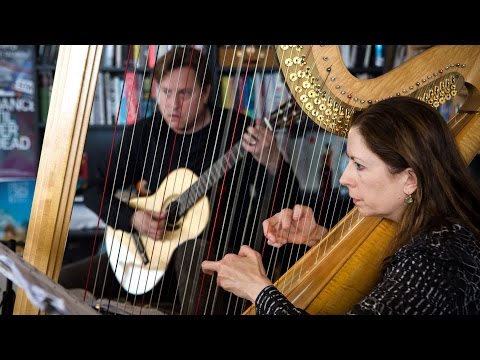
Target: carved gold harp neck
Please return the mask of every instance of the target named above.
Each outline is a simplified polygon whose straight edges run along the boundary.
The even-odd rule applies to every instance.
[[[356,111],[360,111],[371,104],[392,96],[414,96],[437,108],[457,95],[459,89],[466,83],[477,89],[480,81],[480,74],[473,69],[478,69],[480,56],[480,46],[435,46],[386,73],[374,79],[361,80],[352,75],[345,65],[341,55],[339,46],[329,45],[279,45],[276,49],[281,68],[291,93],[306,115],[321,127],[338,135],[345,136],[348,130],[351,117]]]

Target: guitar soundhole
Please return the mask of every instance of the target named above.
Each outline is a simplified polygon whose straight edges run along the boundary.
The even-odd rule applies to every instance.
[[[166,230],[172,232],[170,231],[175,231],[180,229],[182,227],[183,223],[183,216],[178,215],[178,204],[177,200],[172,202],[168,203],[165,209],[168,213],[167,217]]]
[[[177,219],[179,220],[175,223],[172,223],[167,221],[166,228],[167,231],[172,231],[179,230],[181,228],[183,221],[182,217],[181,219]]]

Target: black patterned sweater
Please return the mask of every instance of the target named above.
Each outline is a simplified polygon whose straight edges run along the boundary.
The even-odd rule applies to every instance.
[[[404,246],[395,253],[387,267],[380,283],[359,303],[354,305],[349,314],[360,314],[371,315],[375,314],[398,315],[441,315],[445,314],[466,315],[480,314],[480,243],[471,232],[461,225],[456,225],[443,226],[413,238],[412,242]],[[256,300],[256,311],[258,315],[294,315],[308,314],[303,310],[295,307],[273,286],[266,286],[258,296]]]

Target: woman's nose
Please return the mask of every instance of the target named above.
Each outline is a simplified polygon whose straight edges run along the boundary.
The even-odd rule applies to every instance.
[[[339,183],[344,186],[348,186],[351,183],[349,175],[350,164],[347,164],[347,165],[339,180]]]

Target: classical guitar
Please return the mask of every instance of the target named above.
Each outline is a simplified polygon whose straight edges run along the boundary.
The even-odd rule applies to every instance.
[[[110,264],[115,274],[116,278],[124,289],[131,294],[140,295],[150,291],[159,282],[163,275],[174,251],[181,243],[197,237],[203,232],[209,221],[210,215],[210,206],[209,201],[205,194],[211,187],[223,177],[225,169],[229,170],[234,166],[237,160],[243,158],[247,152],[241,147],[241,140],[232,147],[231,152],[227,152],[217,160],[206,170],[199,177],[187,168],[180,168],[173,171],[163,180],[156,192],[148,196],[131,198],[128,202],[129,206],[138,210],[157,211],[164,209],[168,211],[166,229],[162,239],[157,241],[145,236],[107,226],[105,237],[106,248]],[[276,123],[276,129],[284,128],[301,115],[301,111],[295,111],[295,102],[290,99],[263,121],[272,130],[272,123]]]

